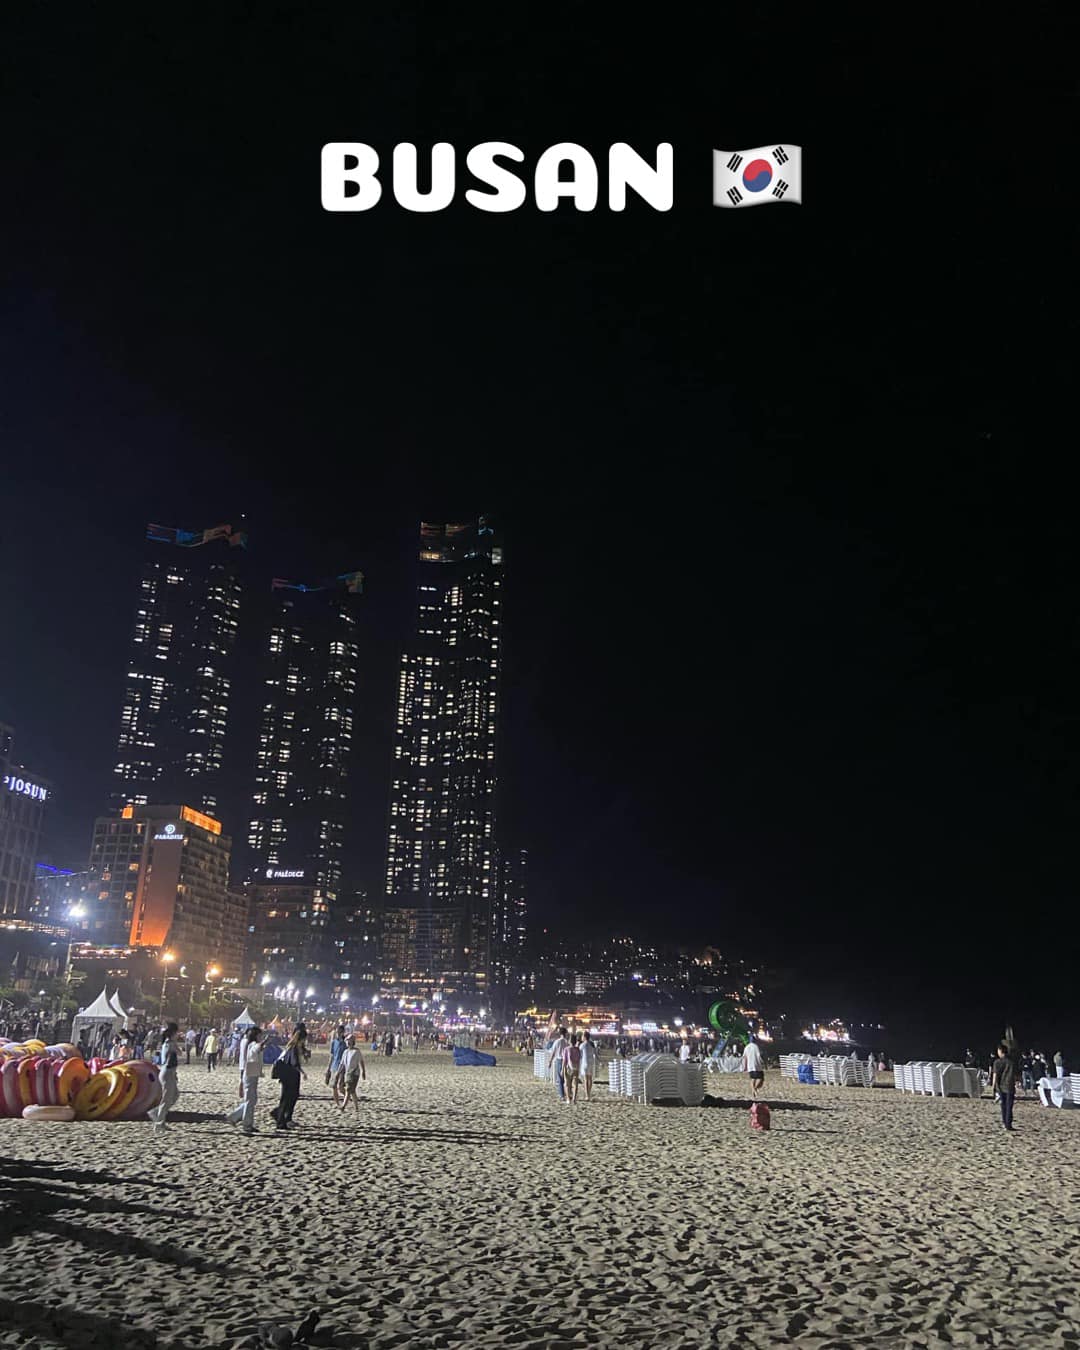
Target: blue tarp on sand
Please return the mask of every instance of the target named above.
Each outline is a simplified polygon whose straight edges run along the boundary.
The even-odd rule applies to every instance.
[[[479,1052],[469,1047],[454,1046],[453,1051],[454,1066],[484,1066],[493,1067],[497,1063],[494,1056]]]

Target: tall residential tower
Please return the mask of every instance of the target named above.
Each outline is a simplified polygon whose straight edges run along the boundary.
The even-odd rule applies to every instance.
[[[126,669],[121,725],[111,795],[113,807],[181,802],[216,817],[221,816],[226,735],[234,680],[235,651],[242,586],[241,569],[246,535],[225,524],[195,532],[149,524],[147,542]]]
[[[248,835],[248,891],[251,903],[247,956],[248,976],[294,977],[298,983],[314,982],[324,996],[330,993],[335,908],[341,897],[359,660],[357,612],[363,575],[356,571],[313,586],[273,579],[259,688],[261,707]]]
[[[501,541],[486,517],[469,524],[421,525],[417,627],[414,639],[402,657],[399,677],[385,881],[384,982],[416,992],[442,984],[446,989],[483,995],[491,983],[492,911],[499,885],[496,838],[497,739],[503,578]]]

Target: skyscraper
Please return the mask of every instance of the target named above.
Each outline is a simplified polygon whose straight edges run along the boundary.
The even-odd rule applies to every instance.
[[[513,967],[521,962],[525,950],[527,911],[527,878],[528,850],[520,849],[500,855],[499,864],[500,885],[494,908],[492,943],[494,956],[505,978]]]
[[[353,727],[359,663],[357,612],[363,576],[357,571],[311,587],[274,578],[262,658],[261,709],[248,837],[248,890],[252,898],[247,963],[250,974],[293,975],[329,993],[331,923],[342,886],[349,781],[353,756]]]
[[[23,767],[14,757],[14,734],[11,727],[0,723],[0,915],[28,915],[36,890],[36,863],[45,809],[53,793],[46,781]]]
[[[153,525],[147,527],[145,555],[126,670],[120,734],[111,795],[112,807],[186,801],[201,811],[217,816],[221,815],[226,734],[234,682],[235,652],[242,587],[241,572],[246,534],[225,524],[194,532]]]
[[[384,979],[415,991],[437,982],[468,992],[484,993],[490,980],[492,907],[498,890],[496,838],[497,722],[501,657],[502,551],[500,539],[484,516],[473,524],[421,525],[417,627],[415,637],[402,657],[399,677],[385,881]]]

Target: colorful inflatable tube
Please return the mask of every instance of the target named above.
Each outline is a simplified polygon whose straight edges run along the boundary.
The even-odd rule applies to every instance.
[[[75,1112],[70,1106],[54,1105],[30,1105],[23,1108],[22,1115],[23,1120],[40,1121],[62,1121],[67,1122],[75,1119]]]

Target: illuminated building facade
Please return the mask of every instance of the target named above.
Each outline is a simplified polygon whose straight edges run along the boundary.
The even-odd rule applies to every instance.
[[[417,990],[440,981],[448,987],[481,994],[491,981],[492,912],[498,889],[496,837],[497,740],[503,578],[501,541],[484,517],[474,524],[422,525],[419,558],[418,620],[415,637],[402,657],[399,677],[386,865],[383,964],[383,982]]]
[[[14,757],[14,734],[11,727],[0,724],[0,915],[28,915],[35,895],[36,885],[36,864],[45,809],[52,796],[51,786],[39,776],[25,769]]]
[[[370,1006],[371,995],[379,993],[381,968],[380,959],[381,912],[372,905],[365,891],[356,891],[342,900],[335,906],[331,929],[331,945],[332,963],[331,975],[332,995],[335,1001],[345,1007]]]
[[[181,800],[209,813],[221,812],[226,738],[235,674],[235,653],[241,597],[245,533],[226,524],[195,532],[150,524],[127,663],[117,756],[114,766],[111,799],[114,807]]]
[[[93,880],[84,903],[88,914],[80,926],[86,939],[101,946],[168,949],[177,961],[194,970],[217,965],[222,979],[237,980],[241,974],[246,918],[243,901],[227,890],[231,842],[218,821],[185,805],[126,806],[117,816],[101,817],[95,823],[90,869]]]
[[[271,589],[260,690],[261,707],[247,844],[251,898],[246,965],[250,973],[314,982],[321,997],[329,994],[328,977],[333,961],[331,922],[341,893],[359,661],[357,614],[362,585],[361,573],[350,573],[312,587],[275,579]]]
[[[499,857],[499,888],[493,917],[493,949],[498,962],[506,969],[520,962],[524,954],[527,932],[527,883],[528,851],[521,849]]]
[[[328,989],[331,964],[327,928],[327,908],[324,892],[300,869],[267,869],[263,877],[244,882],[238,891],[244,898],[246,925],[242,984],[246,987],[284,986],[291,982],[301,990],[313,985],[322,997]],[[275,879],[275,872],[283,873],[282,879]]]
[[[75,872],[39,862],[36,866],[35,893],[31,908],[33,917],[42,923],[69,924],[77,931],[80,925],[80,917],[85,918],[87,897],[94,893],[89,884],[93,878],[88,871]]]

